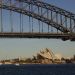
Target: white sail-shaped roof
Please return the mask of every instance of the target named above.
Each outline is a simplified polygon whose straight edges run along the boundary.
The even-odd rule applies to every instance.
[[[41,53],[37,53],[40,55],[45,58],[50,59],[56,59],[56,58],[52,51],[47,48],[45,49],[43,49],[39,52]]]

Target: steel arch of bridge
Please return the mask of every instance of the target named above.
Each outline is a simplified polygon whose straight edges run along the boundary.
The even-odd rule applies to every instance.
[[[39,32],[34,32],[33,34],[33,30],[32,28],[32,32],[27,32],[29,33],[25,32],[13,32],[13,31],[12,27],[10,32],[3,32],[2,23],[1,21],[1,28],[0,37],[21,37],[36,38],[60,38],[65,40],[68,39],[75,40],[75,14],[73,14],[73,13],[57,7],[53,5],[51,5],[47,3],[37,0],[0,0],[0,8],[3,9],[10,10],[10,12],[13,11],[26,15],[30,16],[29,17],[30,20],[30,17],[34,18],[47,24],[48,26],[48,32],[49,30],[49,26],[51,26],[57,29],[57,32],[56,33],[50,32],[52,33],[46,32],[48,33],[41,32],[43,33]],[[60,34],[58,31],[58,30],[61,32]],[[1,16],[1,20],[2,22],[2,18]],[[2,15],[2,10],[1,13]]]

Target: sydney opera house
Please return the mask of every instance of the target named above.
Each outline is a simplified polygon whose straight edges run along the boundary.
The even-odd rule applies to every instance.
[[[45,63],[47,64],[50,63],[48,64],[53,63],[61,63],[61,60],[55,56],[55,55],[50,49],[46,48],[41,50],[39,51],[41,52],[37,53],[37,59],[39,62],[40,63]]]

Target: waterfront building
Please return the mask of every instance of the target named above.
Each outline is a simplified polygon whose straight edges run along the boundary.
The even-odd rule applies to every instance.
[[[55,56],[55,55],[50,49],[46,48],[44,49],[43,49],[38,53],[37,54],[37,59],[39,63],[51,64],[54,63],[60,63],[62,61]]]

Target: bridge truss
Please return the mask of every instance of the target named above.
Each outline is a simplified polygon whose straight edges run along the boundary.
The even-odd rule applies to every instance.
[[[75,14],[73,14],[73,13],[60,8],[50,4],[44,2],[39,0],[0,0],[0,37],[15,38],[57,38],[65,40],[68,40],[69,39],[73,41],[75,40]]]

